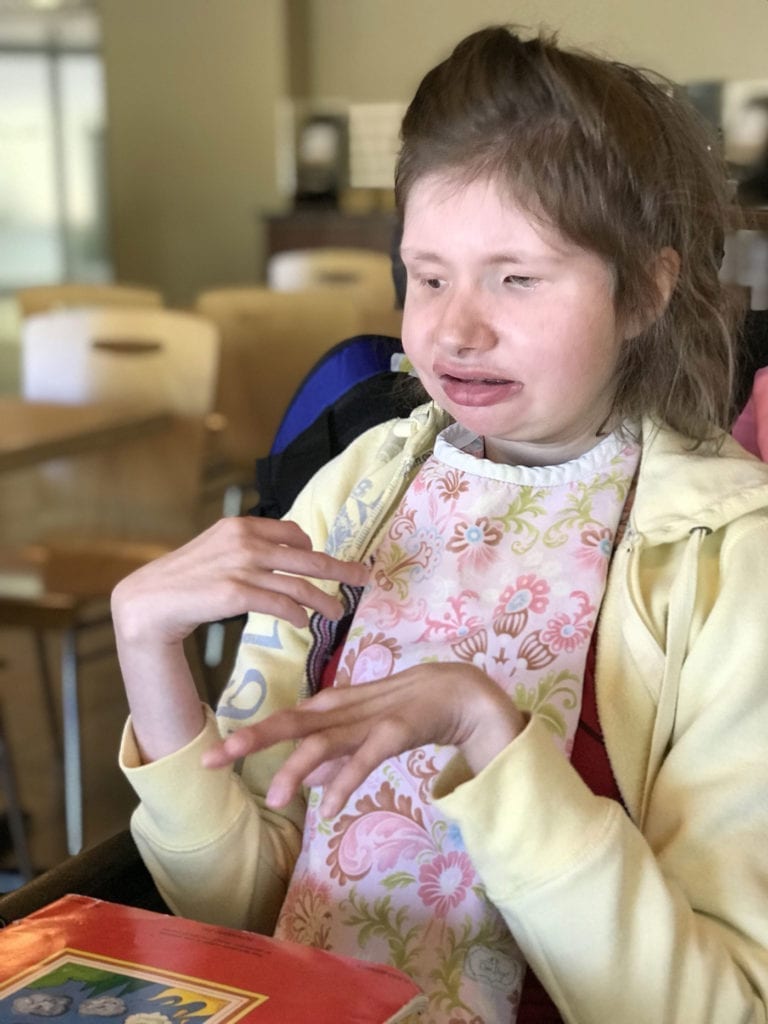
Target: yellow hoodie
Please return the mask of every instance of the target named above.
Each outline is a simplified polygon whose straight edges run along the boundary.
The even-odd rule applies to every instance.
[[[475,778],[456,756],[439,780],[435,795],[447,816],[455,820],[486,888],[566,1021],[587,1024],[723,1024],[768,1022],[768,469],[728,438],[718,454],[695,451],[680,436],[644,423],[643,451],[630,523],[613,558],[598,627],[596,690],[606,746],[628,813],[614,801],[594,795],[552,743],[548,730],[537,719]],[[231,680],[202,734],[184,749],[153,764],[141,765],[128,722],[120,762],[141,800],[132,820],[133,835],[167,903],[184,916],[270,932],[300,847],[304,805],[299,797],[281,815],[264,807],[263,795],[287,748],[282,744],[246,758],[240,772],[202,769],[199,756],[219,735],[294,702],[307,691],[303,673],[310,634],[265,615],[250,615]],[[359,559],[369,551],[447,419],[429,404],[409,417],[373,428],[315,476],[290,512],[319,547],[343,558]]]

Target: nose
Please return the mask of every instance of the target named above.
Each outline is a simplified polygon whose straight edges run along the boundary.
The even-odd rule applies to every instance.
[[[437,342],[453,354],[460,354],[488,350],[497,343],[498,337],[487,311],[476,289],[467,287],[446,293],[440,311],[440,316],[435,328]]]

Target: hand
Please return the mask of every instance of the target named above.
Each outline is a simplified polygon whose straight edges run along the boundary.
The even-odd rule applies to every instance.
[[[200,624],[255,611],[271,613],[301,627],[307,623],[307,607],[337,619],[343,612],[340,602],[303,577],[336,580],[359,586],[367,581],[368,570],[358,563],[347,563],[313,550],[308,536],[294,523],[253,517],[224,518],[182,547],[150,563],[122,580],[112,593],[112,609],[119,659],[140,755],[145,763],[165,756],[190,742],[203,727],[203,713],[195,684],[184,655],[183,640]]]
[[[335,619],[344,613],[340,602],[303,577],[342,581],[352,585],[364,585],[369,571],[358,563],[344,562],[312,549],[310,539],[295,523],[246,516],[224,518],[182,547],[150,563],[124,579],[113,591],[112,606],[116,627],[125,642],[151,642],[174,645],[179,643],[202,623],[236,616],[249,611],[269,612],[300,627],[307,624],[307,607]]]
[[[473,772],[477,773],[523,730],[527,720],[501,688],[477,667],[454,663],[424,663],[376,682],[325,690],[292,709],[281,710],[254,725],[240,728],[204,755],[204,765],[217,768],[282,740],[298,740],[298,745],[274,776],[266,800],[275,809],[286,805],[302,784],[324,786],[321,812],[329,818],[338,812],[371,771],[386,759],[427,743],[458,746]]]

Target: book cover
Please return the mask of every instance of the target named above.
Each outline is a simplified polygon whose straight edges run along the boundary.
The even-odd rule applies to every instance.
[[[77,895],[68,895],[0,930],[0,1020],[5,1024],[39,1024],[46,1018],[61,1024],[108,1022],[116,1024],[378,1024],[417,1024],[427,1003],[416,985],[400,972],[388,966],[373,964],[240,930],[206,924]]]

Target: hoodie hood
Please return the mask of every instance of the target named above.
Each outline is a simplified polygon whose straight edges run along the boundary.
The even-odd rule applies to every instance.
[[[768,466],[747,452],[732,437],[726,436],[717,454],[707,447],[691,451],[690,440],[666,428],[659,428],[647,421],[643,425],[643,442],[641,460],[643,486],[636,495],[632,513],[633,529],[652,543],[671,543],[681,539],[697,528],[715,531],[727,524],[768,505]],[[713,460],[718,462],[714,473]]]

